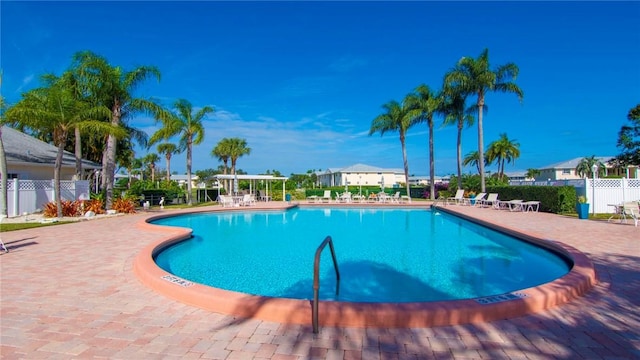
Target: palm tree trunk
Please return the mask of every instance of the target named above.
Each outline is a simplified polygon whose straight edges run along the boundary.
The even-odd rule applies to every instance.
[[[82,146],[80,130],[77,126],[74,130],[75,144],[75,149],[76,179],[81,181],[82,177]]]
[[[463,125],[463,121],[459,120],[458,124],[457,145],[457,170],[458,178],[457,185],[458,189],[462,189],[462,151],[461,144]]]
[[[56,204],[57,210],[57,217],[62,219],[62,204],[60,194],[61,193],[60,188],[60,176],[62,160],[64,149],[64,143],[60,141],[58,147],[57,155],[56,157],[54,171],[54,200]]]
[[[479,169],[481,182],[481,192],[485,192],[486,188],[485,183],[484,156],[483,143],[483,116],[484,96],[483,92],[479,92],[478,95],[478,158]]]
[[[170,165],[171,155],[172,154],[168,153],[166,155],[166,162],[167,166],[166,173],[166,179],[167,183],[170,182],[170,176],[171,174],[170,169]]]
[[[105,192],[105,206],[107,210],[111,209],[113,201],[113,193],[116,151],[116,138],[113,134],[109,134],[105,151],[106,154],[103,158],[103,181]],[[121,112],[120,103],[117,98],[112,109],[112,125],[116,126],[120,125]]]
[[[430,199],[433,200],[435,199],[435,178],[434,171],[435,173],[434,154],[434,146],[433,123],[433,119],[429,119],[429,147],[430,169]]]
[[[405,183],[406,187],[407,195],[410,196],[409,173],[409,169],[405,142],[405,137],[404,133],[400,135],[401,147],[402,147],[403,163],[405,175]]]
[[[8,175],[7,170],[6,155],[3,144],[2,139],[2,125],[0,125],[0,217],[4,216],[8,216],[8,207],[7,190],[8,182],[7,177]]]
[[[190,137],[187,142],[187,202],[190,207],[192,204],[191,194],[192,188],[191,179],[192,151],[192,140]]]

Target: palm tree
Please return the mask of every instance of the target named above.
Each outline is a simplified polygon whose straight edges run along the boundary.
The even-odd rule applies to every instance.
[[[475,166],[478,172],[480,173],[480,163],[482,163],[478,160],[480,159],[479,155],[477,151],[473,151],[466,154],[461,163],[465,166]]]
[[[534,178],[540,175],[541,173],[541,171],[537,169],[533,168],[528,168],[525,174],[525,178]]]
[[[143,163],[148,164],[151,174],[151,178],[152,182],[155,182],[155,165],[160,159],[158,155],[154,153],[148,153],[143,159]]]
[[[199,145],[204,139],[204,131],[203,120],[207,114],[215,112],[213,107],[206,106],[194,113],[192,104],[184,99],[179,99],[174,103],[175,108],[175,112],[164,111],[158,114],[158,117],[164,126],[151,136],[149,143],[151,145],[161,140],[169,140],[172,136],[180,135],[179,146],[180,149],[186,149],[187,165],[187,204],[192,205],[191,193],[192,189],[191,179],[192,153],[193,145]]]
[[[228,170],[228,163],[230,152],[230,143],[228,138],[224,138],[218,142],[210,154],[214,157],[217,157],[221,161],[222,161],[224,166],[223,169],[223,174],[227,176]],[[223,185],[224,189],[229,189],[229,181],[226,179]]]
[[[588,157],[584,157],[578,164],[575,169],[577,175],[581,177],[594,177],[592,166],[597,164],[598,168],[598,175],[603,175],[605,172],[605,165],[594,155]]]
[[[237,159],[245,155],[249,155],[251,152],[251,148],[247,147],[247,142],[245,139],[235,138],[230,138],[228,143],[229,147],[229,157],[231,161],[231,173],[236,175],[236,167]]]
[[[499,139],[489,144],[486,155],[487,163],[492,163],[496,160],[498,167],[498,176],[501,181],[504,176],[505,163],[513,163],[516,159],[520,157],[520,151],[519,147],[520,145],[517,141],[509,139],[506,133],[501,133]]]
[[[477,96],[478,118],[478,154],[480,159],[484,158],[483,125],[483,108],[485,104],[485,97],[486,93],[491,91],[498,92],[508,92],[515,93],[522,102],[523,96],[523,92],[514,82],[518,75],[519,69],[514,63],[509,63],[499,66],[493,70],[489,66],[488,49],[485,49],[477,59],[470,57],[464,57],[460,59],[454,69],[445,75],[445,84],[451,87],[456,87],[464,94],[469,95],[474,94]],[[480,160],[479,167],[481,182],[481,191],[485,193],[485,178],[484,163]]]
[[[166,142],[167,143],[162,143],[157,146],[157,150],[160,154],[164,154],[166,161],[166,181],[169,182],[171,174],[170,168],[171,158],[173,154],[178,154],[179,150],[175,144]]]
[[[73,58],[75,63],[73,71],[80,82],[82,90],[88,94],[94,101],[104,104],[111,110],[110,118],[112,126],[120,126],[123,120],[139,112],[151,113],[157,116],[162,110],[160,106],[152,101],[134,97],[133,90],[144,81],[150,77],[154,77],[160,80],[160,71],[154,66],[139,66],[127,72],[118,66],[111,66],[105,58],[88,51],[75,53]],[[106,208],[110,210],[113,200],[113,191],[117,144],[115,136],[109,134],[103,158],[103,188],[106,192]]]
[[[446,92],[442,112],[444,116],[443,126],[452,125],[457,126],[457,142],[456,146],[457,152],[457,173],[458,179],[457,183],[458,189],[462,189],[462,132],[465,127],[473,126],[475,119],[471,113],[472,108],[466,108],[466,95],[457,88],[448,86],[445,85]]]
[[[443,96],[434,92],[425,84],[421,84],[415,89],[415,93],[407,96],[405,101],[411,109],[410,115],[413,123],[419,123],[426,122],[429,130],[429,153],[430,175],[430,196],[431,200],[435,200],[435,172],[434,149],[434,123],[433,118],[436,113],[441,113],[443,109]]]
[[[373,135],[374,133],[379,132],[381,136],[390,131],[398,131],[402,150],[405,179],[407,194],[410,194],[409,181],[409,168],[406,150],[406,131],[416,123],[412,123],[411,118],[410,107],[404,102],[401,104],[396,101],[392,100],[382,106],[385,111],[384,113],[377,116],[372,122],[369,132],[369,136]]]
[[[49,87],[35,89],[23,94],[23,98],[7,112],[7,116],[10,121],[18,122],[25,126],[53,134],[53,143],[58,147],[54,170],[54,196],[57,208],[57,216],[62,218],[62,209],[60,195],[60,174],[64,149],[70,132],[77,128],[96,132],[113,134],[114,137],[124,135],[122,129],[116,127],[97,119],[108,117],[110,113],[109,109],[103,106],[92,106],[87,102],[79,100],[66,85],[63,81],[51,83]]]

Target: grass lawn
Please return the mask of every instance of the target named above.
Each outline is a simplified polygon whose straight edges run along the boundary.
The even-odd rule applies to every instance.
[[[26,229],[42,227],[47,226],[52,226],[64,224],[72,223],[72,221],[59,221],[61,222],[49,223],[16,223],[0,224],[0,232],[11,231]]]

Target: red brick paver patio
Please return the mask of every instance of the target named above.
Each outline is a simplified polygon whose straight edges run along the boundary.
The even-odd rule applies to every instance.
[[[0,234],[11,251],[0,255],[1,284],[0,289],[0,354],[3,359],[56,359],[83,358],[148,359],[409,359],[445,358],[464,359],[638,359],[640,355],[640,229],[628,224],[588,221],[542,213],[520,213],[449,205],[448,209],[543,238],[560,241],[583,251],[595,263],[599,284],[584,297],[548,311],[513,319],[480,324],[427,328],[397,329],[321,328],[320,334],[314,336],[310,327],[239,318],[206,311],[177,302],[158,294],[141,284],[132,271],[133,259],[145,245],[164,235],[160,232],[142,231],[137,224],[153,213],[146,213]]]

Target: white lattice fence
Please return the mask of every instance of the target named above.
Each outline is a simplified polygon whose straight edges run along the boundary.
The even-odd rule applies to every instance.
[[[587,180],[584,189],[577,189],[579,193],[583,191],[588,200],[591,205],[593,211],[597,213],[613,213],[615,209],[612,205],[619,204],[626,201],[636,201],[640,200],[640,179],[604,179],[596,178]]]
[[[17,216],[24,213],[33,213],[42,208],[45,204],[54,200],[54,180],[24,180],[14,179],[8,182],[7,190],[8,216]],[[89,199],[89,182],[85,180],[80,181],[61,181],[61,199],[66,200],[84,200]]]

